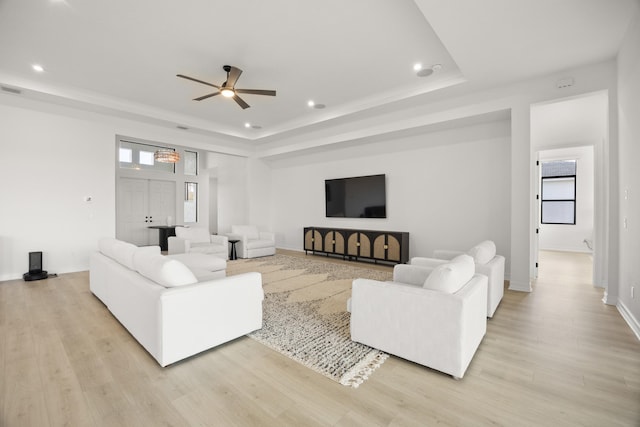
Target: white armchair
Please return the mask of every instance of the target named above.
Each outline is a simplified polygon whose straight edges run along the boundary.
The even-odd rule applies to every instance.
[[[175,227],[176,236],[168,237],[168,254],[191,253],[200,253],[212,255],[227,260],[229,255],[229,248],[227,236],[221,235],[210,235],[207,229],[195,227],[191,228],[181,227]]]
[[[475,274],[472,258],[465,256],[460,259],[433,268],[399,264],[395,266],[392,283],[359,278],[353,281],[351,298],[348,303],[348,309],[351,313],[350,327],[352,340],[356,341],[414,362],[451,375],[457,379],[463,377],[486,332],[487,321],[486,314],[487,276]]]
[[[492,318],[504,294],[505,257],[496,254],[496,247],[494,241],[485,240],[472,248],[466,253],[474,258],[476,272],[488,276],[487,317]],[[433,258],[415,257],[410,260],[410,264],[414,265],[432,267],[445,263],[465,252],[450,250],[435,250]]]
[[[236,247],[238,257],[243,258],[253,258],[267,256],[275,254],[275,234],[271,232],[260,232],[257,227],[252,225],[232,225],[231,232],[227,234],[228,239],[233,240],[238,240]]]

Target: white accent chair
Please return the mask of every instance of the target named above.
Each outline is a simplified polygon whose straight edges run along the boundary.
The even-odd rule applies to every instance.
[[[240,258],[253,258],[274,255],[276,251],[275,242],[275,234],[271,232],[262,232],[258,230],[257,226],[249,225],[231,225],[231,233],[226,234],[229,240],[238,240],[236,246],[237,256]]]
[[[168,237],[168,254],[193,253],[199,253],[211,255],[227,260],[229,256],[229,248],[227,236],[221,235],[210,235],[207,229],[199,227],[175,227],[176,236]]]
[[[487,317],[492,318],[504,294],[505,257],[496,254],[496,247],[493,241],[487,240],[478,244],[472,248],[466,253],[474,258],[476,272],[488,276]],[[465,252],[450,250],[435,250],[432,258],[417,257],[411,258],[410,264],[413,265],[432,267],[445,263]]]
[[[360,278],[353,281],[351,298],[348,303],[348,309],[351,313],[350,328],[352,340],[451,375],[458,380],[463,377],[486,332],[487,320],[486,316],[487,276],[476,274],[472,258],[464,255],[452,262],[434,267],[425,267],[399,264],[394,267],[393,282],[383,282]]]

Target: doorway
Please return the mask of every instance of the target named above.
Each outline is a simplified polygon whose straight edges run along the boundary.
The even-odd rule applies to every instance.
[[[535,234],[536,242],[537,265],[542,269],[541,250],[579,254],[586,255],[591,262],[592,267],[590,284],[604,288],[607,260],[607,224],[605,191],[608,178],[606,174],[606,155],[608,143],[608,91],[601,91],[580,96],[531,105],[531,147],[539,162],[548,161],[575,160],[578,167],[575,178],[576,187],[575,202],[575,220],[573,224],[565,224],[570,221],[561,220],[559,224],[544,224],[541,218],[541,177],[536,176],[535,194],[532,195],[538,202],[534,213],[539,233]],[[538,164],[535,175],[541,174]],[[560,261],[565,258],[557,257]]]
[[[116,238],[140,246],[154,245],[158,243],[158,231],[147,228],[154,225],[164,225],[176,218],[176,181],[144,179],[120,177],[117,188]]]

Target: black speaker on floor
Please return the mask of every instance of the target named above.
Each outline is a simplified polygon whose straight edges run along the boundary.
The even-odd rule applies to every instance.
[[[46,279],[48,276],[48,272],[43,270],[42,269],[42,252],[29,252],[29,272],[23,274],[23,279],[26,281],[30,281]]]

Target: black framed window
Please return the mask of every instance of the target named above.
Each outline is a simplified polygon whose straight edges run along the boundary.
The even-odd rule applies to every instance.
[[[541,224],[563,224],[576,225],[576,173],[577,167],[576,160],[561,160],[557,161],[542,162],[541,185]]]

